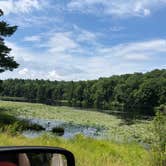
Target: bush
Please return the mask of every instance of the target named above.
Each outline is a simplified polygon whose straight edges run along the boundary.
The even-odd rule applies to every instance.
[[[0,114],[0,131],[5,132],[12,135],[16,135],[24,130],[34,130],[39,131],[44,130],[46,129],[41,126],[42,125],[37,124],[33,124],[31,123],[27,120],[21,120],[11,115],[9,115],[5,113],[3,112],[5,111],[1,111]]]
[[[152,143],[152,165],[157,166],[165,166],[166,164],[166,106],[163,105],[157,108],[157,110],[156,115],[153,121],[153,131],[155,140]]]

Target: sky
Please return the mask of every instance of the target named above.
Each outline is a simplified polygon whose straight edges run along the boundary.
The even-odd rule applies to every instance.
[[[121,74],[139,72],[146,72],[155,69],[166,69],[166,0],[80,0],[0,0],[0,9],[4,10],[4,15],[0,20],[5,20],[11,25],[17,25],[18,28],[14,35],[9,38],[5,38],[6,45],[12,49],[10,55],[14,57],[16,61],[20,64],[19,68],[11,72],[7,71],[0,74],[0,79],[14,78],[33,79],[66,80],[88,80],[97,79],[100,77],[108,77]]]

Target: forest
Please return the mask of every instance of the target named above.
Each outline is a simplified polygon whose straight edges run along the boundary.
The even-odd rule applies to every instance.
[[[48,104],[59,105],[66,105],[75,107],[88,108],[94,108],[100,110],[107,110],[110,112],[117,111],[121,111],[129,113],[133,113],[136,112],[140,114],[149,115],[155,115],[155,107],[159,106],[166,103],[166,69],[160,70],[157,69],[150,72],[144,73],[139,73],[119,75],[115,75],[108,78],[99,78],[98,80],[80,81],[61,81],[39,80],[38,79],[34,80],[26,79],[28,80],[20,79],[9,79],[0,81],[0,93],[1,99],[6,100],[16,100],[21,101],[36,102]]]

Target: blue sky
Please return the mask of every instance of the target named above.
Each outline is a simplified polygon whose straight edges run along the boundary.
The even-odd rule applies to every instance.
[[[18,31],[11,37],[6,39],[6,43],[12,50],[11,54],[20,64],[19,68],[11,72],[7,71],[1,74],[1,79],[12,78],[20,78],[60,80],[79,80],[96,79],[100,77],[108,77],[112,75],[119,74],[149,71],[158,68],[166,68],[166,0],[78,0],[0,0],[0,8],[4,11],[5,15],[1,19],[5,20],[12,25],[18,25]]]

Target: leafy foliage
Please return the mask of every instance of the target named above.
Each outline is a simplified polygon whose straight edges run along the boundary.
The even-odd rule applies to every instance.
[[[155,137],[154,141],[152,143],[152,162],[153,165],[164,166],[166,165],[166,105],[161,105],[161,106],[157,108],[157,111],[156,116],[153,121],[153,130]]]
[[[90,108],[94,108],[102,110],[109,110],[110,113],[116,111],[120,111],[128,113],[136,113],[150,115],[156,114],[154,108],[161,105],[166,103],[166,70],[164,69],[162,70],[156,70],[143,74],[141,73],[127,74],[119,76],[114,76],[107,78],[101,78],[97,80],[72,82],[74,81],[64,82],[66,81],[30,80],[17,79],[13,80],[11,79],[0,81],[0,95],[6,97],[16,97],[17,100],[20,97],[21,100],[32,102],[39,102],[47,104],[61,105],[65,105],[77,107]]]
[[[11,50],[11,49],[6,46],[4,41],[4,37],[11,37],[9,36],[13,35],[17,28],[17,26],[11,26],[4,21],[0,21],[0,73],[6,71],[4,70],[9,70],[11,71],[16,68],[18,67],[18,63],[14,60],[14,57],[9,56],[9,54]],[[3,14],[3,12],[0,8],[0,18]]]

